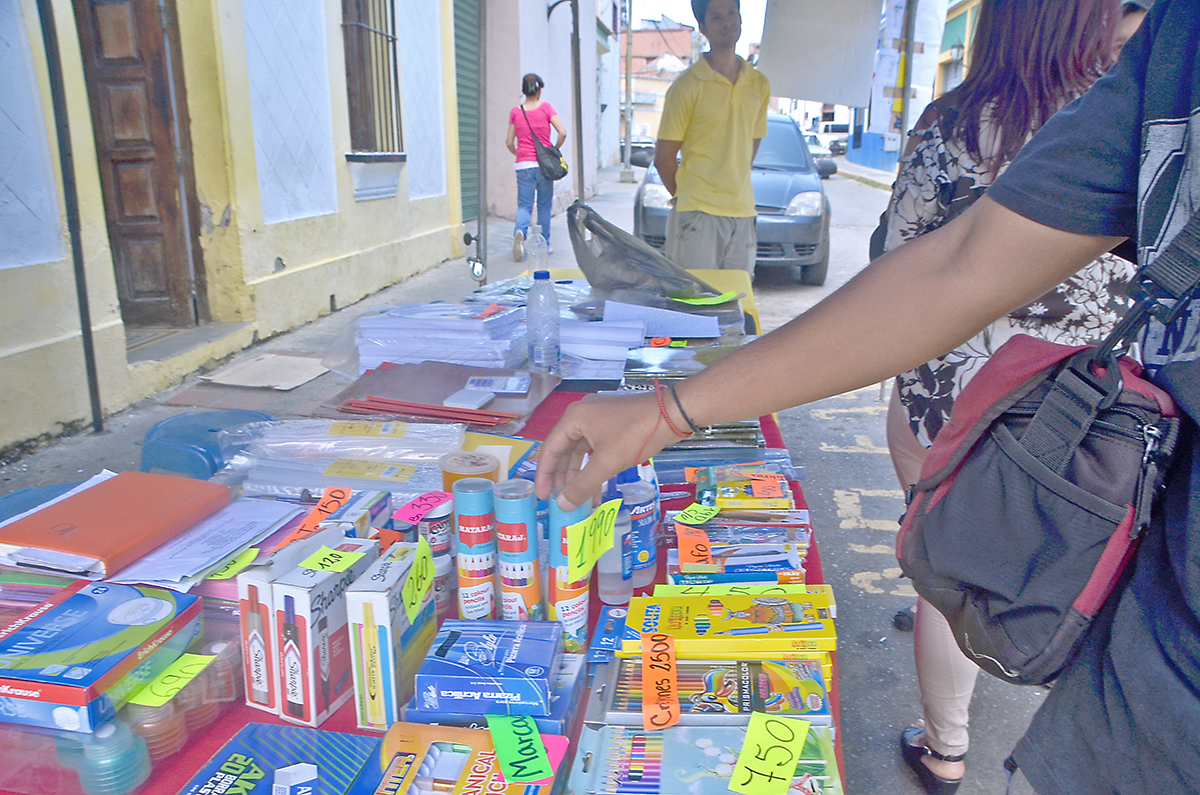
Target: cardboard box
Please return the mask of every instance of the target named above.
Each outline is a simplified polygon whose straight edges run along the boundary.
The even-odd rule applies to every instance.
[[[415,676],[437,632],[432,586],[419,608],[414,621],[410,624],[402,599],[402,590],[411,572],[418,544],[399,543],[394,545],[351,585],[345,594],[349,620],[355,697],[359,727],[385,731],[390,724],[400,719],[403,705],[412,697]]]
[[[114,716],[117,710],[138,690],[180,657],[202,630],[200,598],[163,589],[80,581],[60,591],[24,616],[0,631],[0,720],[11,723],[89,733]]]
[[[342,530],[346,535],[361,538],[370,538],[373,534],[371,529],[389,526],[392,512],[391,492],[386,491],[353,491],[349,500],[339,508],[319,523],[318,527],[323,528],[342,525]],[[352,528],[352,532],[347,532],[347,527]]]
[[[238,574],[237,579],[246,704],[273,714],[280,714],[280,687],[278,647],[276,643],[277,632],[272,584],[277,577],[292,572],[298,563],[323,546],[335,547],[345,540],[341,530],[330,528],[296,540],[267,556],[259,559],[252,565]]]
[[[310,726],[318,726],[334,711],[352,697],[353,690],[351,657],[345,593],[352,583],[375,562],[378,556],[378,542],[370,539],[348,539],[343,537],[334,550],[361,555],[342,571],[320,571],[300,566],[272,583],[280,680],[280,716],[286,720]]]

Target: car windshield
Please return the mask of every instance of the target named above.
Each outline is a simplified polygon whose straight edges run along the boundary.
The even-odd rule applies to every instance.
[[[794,123],[786,120],[777,121],[769,120],[768,125],[768,134],[761,141],[758,152],[753,162],[753,167],[762,169],[807,172],[813,169],[800,134]]]

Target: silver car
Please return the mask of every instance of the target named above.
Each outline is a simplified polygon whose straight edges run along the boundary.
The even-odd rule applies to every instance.
[[[821,285],[825,282],[829,258],[830,204],[822,189],[821,176],[836,173],[836,165],[829,159],[814,160],[797,124],[789,116],[769,114],[767,135],[762,141],[752,167],[752,180],[757,210],[757,267],[788,267],[804,285]],[[659,250],[664,248],[670,196],[652,165],[647,171],[635,195],[634,234]]]

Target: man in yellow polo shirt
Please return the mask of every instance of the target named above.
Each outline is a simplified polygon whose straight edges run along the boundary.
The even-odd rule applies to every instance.
[[[760,141],[767,133],[766,114],[770,91],[769,81],[734,52],[741,33],[740,0],[691,0],[700,31],[709,40],[710,50],[677,78],[667,92],[655,153],[655,165],[666,188],[675,196],[667,224],[665,255],[686,268],[742,269],[753,274],[756,256],[756,211],[751,178],[751,165]]]

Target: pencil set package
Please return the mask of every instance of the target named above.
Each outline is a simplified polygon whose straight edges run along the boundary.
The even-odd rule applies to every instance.
[[[707,522],[693,525],[703,530],[713,545],[740,544],[797,544],[806,548],[811,539],[812,530],[807,509],[779,511],[725,511]],[[676,544],[674,529],[680,511],[668,511],[663,523],[664,536],[672,547]]]
[[[418,544],[397,543],[351,584],[345,594],[358,724],[360,728],[383,731],[400,717],[402,707],[412,697],[414,678],[436,634],[435,606],[431,589],[419,606],[411,623],[403,602],[402,591],[412,570]]]
[[[735,659],[781,659],[779,653],[829,651],[836,650],[836,634],[828,599],[821,593],[762,596],[732,594],[723,596],[633,597],[626,622],[626,635],[618,656],[635,656],[641,653],[640,635],[630,638],[630,629],[635,633],[663,632],[674,636],[677,655],[682,658]]]
[[[722,795],[728,792],[738,758],[746,739],[745,727],[675,725],[664,730],[647,732],[635,727],[610,725],[599,727],[584,725],[568,781],[568,788],[572,795]],[[811,725],[788,791],[808,795],[842,795],[843,790],[831,732],[828,727]]]
[[[832,725],[825,678],[818,661],[678,660],[677,665],[677,694],[680,706],[680,724],[746,725],[754,711],[800,718],[819,725]],[[643,693],[641,659],[624,658],[598,667],[584,719],[591,723],[642,726]]]
[[[563,653],[562,626],[557,622],[526,622],[495,620],[447,620],[443,624],[416,676],[415,683],[417,705],[423,710],[484,714],[548,715],[550,711],[551,681],[560,664]]]
[[[706,580],[713,583],[758,581],[765,578],[777,579],[775,572],[783,571],[790,572],[803,570],[804,552],[791,545],[783,544],[710,545],[712,564],[681,561],[678,549],[668,549],[667,561],[668,580],[670,584],[696,584],[693,579]],[[688,575],[702,575],[693,578]]]

